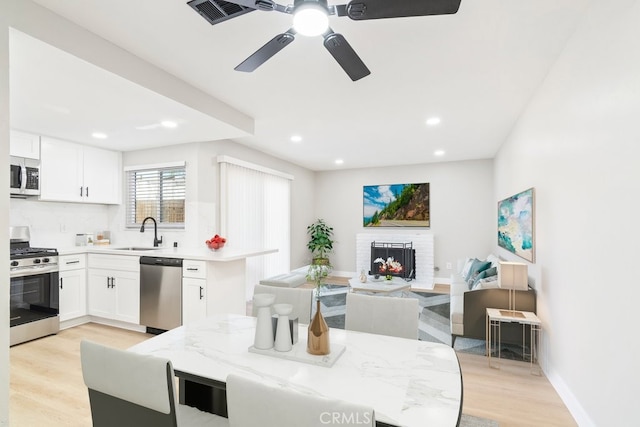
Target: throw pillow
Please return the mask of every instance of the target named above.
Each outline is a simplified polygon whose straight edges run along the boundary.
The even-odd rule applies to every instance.
[[[486,278],[495,277],[497,281],[497,269],[496,267],[492,267],[478,273],[470,286],[470,290],[471,289],[475,288],[475,285],[481,280]]]
[[[479,280],[477,284],[473,286],[473,290],[483,289],[498,288],[498,279],[497,281],[498,276],[496,275]]]
[[[500,261],[500,258],[493,254],[489,254],[486,259],[487,261],[491,262],[491,267],[497,267]]]
[[[462,269],[460,272],[461,277],[466,281],[469,271],[474,261],[478,260],[474,258],[466,258]]]
[[[475,282],[476,277],[490,267],[491,263],[486,261],[480,261],[476,260],[472,266],[469,272],[467,279],[467,283],[470,290]]]
[[[476,259],[475,259],[472,264],[465,278],[466,281],[469,281],[470,278],[476,275],[480,272],[490,268],[491,264],[491,263],[487,261],[483,261]]]

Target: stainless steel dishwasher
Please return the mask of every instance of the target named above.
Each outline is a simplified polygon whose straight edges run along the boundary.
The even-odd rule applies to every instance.
[[[141,256],[140,261],[140,324],[146,326],[148,333],[160,333],[181,326],[182,322],[182,259]]]

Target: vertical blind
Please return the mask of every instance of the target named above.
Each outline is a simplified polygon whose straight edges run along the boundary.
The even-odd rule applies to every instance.
[[[127,186],[126,217],[126,227],[138,227],[147,216],[155,217],[159,227],[170,228],[184,228],[186,183],[186,169],[184,163],[179,164],[163,165],[151,167],[141,167],[127,168],[126,173]]]
[[[290,182],[293,177],[223,156],[219,158],[221,174],[221,229],[228,241],[236,247],[249,248],[276,248],[279,252],[257,257],[247,258],[246,285],[246,295],[249,300],[253,293],[253,287],[262,279],[290,271]]]

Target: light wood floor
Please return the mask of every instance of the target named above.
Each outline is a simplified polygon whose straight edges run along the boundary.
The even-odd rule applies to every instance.
[[[61,331],[56,335],[15,346],[10,349],[10,426],[15,427],[50,426],[92,426],[87,392],[82,379],[80,364],[79,343],[84,338],[119,348],[127,348],[147,339],[149,335],[91,323]],[[503,360],[500,370],[488,368],[486,357],[462,353],[458,353],[463,374],[464,394],[463,413],[496,420],[502,427],[575,426],[576,424],[553,388],[545,377],[530,375],[528,363]]]

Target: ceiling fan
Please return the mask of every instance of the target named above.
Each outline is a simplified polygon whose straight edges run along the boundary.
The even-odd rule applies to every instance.
[[[270,0],[192,0],[187,3],[213,25],[255,10],[280,12],[293,15],[293,26],[285,32],[277,35],[236,67],[236,71],[252,72],[293,41],[296,34],[311,36],[323,35],[325,47],[352,80],[356,81],[370,74],[369,70],[354,50],[342,35],[334,32],[328,25],[328,16],[335,15],[339,17],[347,16],[353,20],[362,20],[435,15],[454,14],[458,11],[461,0],[352,0],[348,4],[336,5],[328,5],[326,0],[294,0],[294,4],[285,6]]]

